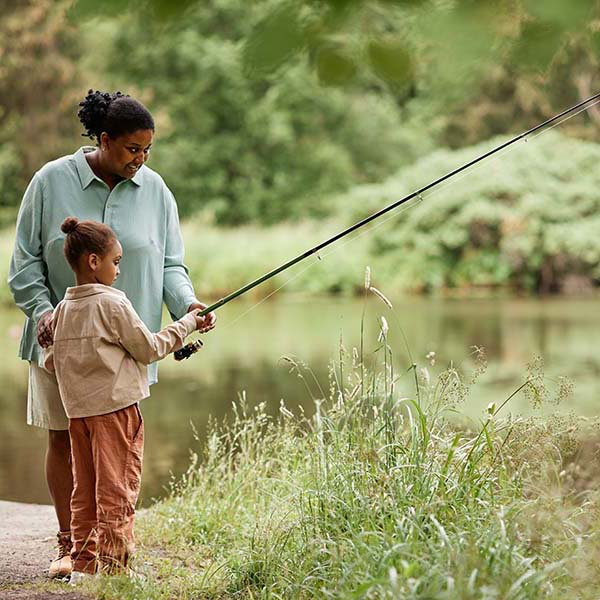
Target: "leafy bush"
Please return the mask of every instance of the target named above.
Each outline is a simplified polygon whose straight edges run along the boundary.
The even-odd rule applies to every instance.
[[[429,290],[445,287],[482,286],[506,286],[533,291],[558,291],[578,279],[580,285],[598,284],[600,280],[600,221],[599,172],[600,148],[597,144],[566,138],[555,132],[549,132],[527,143],[521,143],[499,158],[485,161],[465,176],[460,175],[412,202],[413,206],[374,231],[369,252],[382,260],[377,270],[384,268],[386,282],[402,289]],[[505,140],[499,138],[459,151],[439,150],[381,184],[357,187],[338,201],[339,211],[348,221],[355,221],[463,164]]]
[[[188,10],[185,19],[175,19],[164,30],[138,14],[106,24],[110,34],[96,39],[99,52],[107,56],[108,68],[102,76],[108,86],[123,87],[123,81],[135,82],[138,90],[124,89],[143,98],[156,115],[157,137],[150,164],[163,174],[177,198],[184,217],[204,208],[212,212],[219,223],[237,224],[250,221],[270,223],[284,219],[325,215],[330,211],[323,196],[347,189],[356,183],[378,180],[428,150],[432,127],[424,138],[421,131],[416,144],[416,131],[403,129],[404,116],[400,113],[393,94],[362,84],[344,88],[323,86],[305,60],[295,60],[274,75],[250,78],[244,68],[244,41],[257,17],[236,0],[222,0]],[[256,10],[265,14],[277,2],[265,2]],[[150,29],[154,43],[147,44]]]

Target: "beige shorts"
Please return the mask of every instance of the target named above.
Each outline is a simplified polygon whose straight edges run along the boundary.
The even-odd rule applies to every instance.
[[[30,361],[27,410],[27,424],[50,430],[68,430],[68,418],[65,412],[60,395],[57,381],[55,375],[48,372],[34,362]]]

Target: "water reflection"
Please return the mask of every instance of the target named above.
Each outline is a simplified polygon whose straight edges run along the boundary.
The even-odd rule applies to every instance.
[[[279,357],[292,354],[309,365],[323,389],[327,390],[328,363],[339,355],[340,340],[349,353],[353,346],[360,347],[360,324],[365,305],[361,300],[288,298],[264,304],[247,314],[248,305],[238,301],[221,309],[218,329],[206,336],[204,349],[182,365],[168,359],[161,367],[161,383],[153,388],[152,397],[143,403],[146,426],[146,455],[142,499],[147,504],[152,497],[163,496],[172,476],[178,476],[188,467],[191,450],[200,451],[209,419],[222,420],[231,415],[231,406],[243,389],[250,404],[266,403],[270,412],[276,415],[282,398],[290,409],[312,413],[312,399],[304,384]],[[489,368],[462,409],[476,418],[490,401],[504,400],[524,378],[526,365],[537,353],[544,358],[550,379],[559,374],[571,376],[576,385],[574,397],[560,409],[587,415],[597,414],[596,398],[600,397],[600,357],[594,348],[600,332],[598,316],[600,300],[472,300],[406,299],[395,302],[392,313],[374,299],[366,305],[364,341],[367,354],[374,349],[378,331],[378,315],[385,314],[390,326],[389,336],[398,370],[406,368],[412,360],[426,366],[425,355],[432,350],[437,353],[436,371],[450,363],[467,365],[471,346],[484,346],[489,358]],[[0,310],[0,335],[3,342],[3,358],[0,369],[3,384],[0,393],[0,498],[31,502],[49,502],[43,474],[45,432],[25,426],[27,366],[16,358],[15,323],[22,322],[18,310]],[[517,396],[508,408],[518,412],[528,411],[524,398]],[[408,396],[413,393],[408,376],[399,382]]]

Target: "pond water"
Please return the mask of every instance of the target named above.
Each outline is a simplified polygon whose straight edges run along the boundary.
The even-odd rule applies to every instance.
[[[406,347],[419,367],[429,367],[432,377],[451,362],[468,370],[472,346],[484,347],[490,364],[460,409],[471,418],[479,418],[490,401],[502,402],[526,378],[526,366],[537,354],[544,359],[550,388],[559,375],[569,376],[575,385],[573,395],[559,406],[549,405],[543,411],[568,411],[591,417],[600,413],[600,356],[597,347],[600,336],[600,299],[392,299],[394,309],[390,311],[377,299],[343,299],[287,296],[255,307],[238,300],[220,309],[218,328],[204,337],[205,347],[185,363],[176,363],[170,358],[162,362],[159,382],[152,390],[152,397],[141,404],[146,426],[146,440],[142,503],[146,504],[168,493],[170,479],[179,477],[189,465],[191,451],[201,452],[210,417],[219,421],[231,416],[232,404],[243,390],[250,405],[266,402],[268,412],[276,415],[282,398],[291,411],[311,413],[313,402],[305,384],[280,357],[292,355],[310,367],[323,390],[328,390],[328,365],[340,355],[340,342],[348,352],[360,345],[363,314],[365,355],[369,357],[377,345],[380,316],[384,314],[389,324],[388,340],[398,372],[404,372],[411,363]],[[0,406],[0,499],[49,503],[43,472],[46,432],[25,425],[27,365],[16,358],[22,316],[16,309],[0,309],[0,339],[2,343]],[[516,395],[505,408],[514,412],[532,412],[524,395]],[[399,380],[403,395],[415,394],[409,376]],[[430,351],[436,352],[436,364],[433,368],[425,357]]]

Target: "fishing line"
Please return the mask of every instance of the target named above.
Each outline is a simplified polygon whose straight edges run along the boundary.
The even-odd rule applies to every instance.
[[[600,103],[600,99],[598,99],[586,106],[567,116],[563,119],[551,125],[539,132],[532,134],[529,139],[535,139],[537,138],[574,117],[586,111]]]
[[[519,135],[490,150],[429,183],[423,187],[392,203],[305,252],[221,299],[199,313],[204,315],[239,296],[315,253],[318,260],[311,263],[227,325],[233,324],[305,272],[321,259],[320,250],[329,245],[398,207],[417,198],[420,201],[446,189],[449,185],[456,183],[472,173],[483,165],[483,161],[489,158],[496,160],[516,148],[517,142],[536,138],[596,105],[600,102],[600,93],[599,93],[567,109]],[[377,223],[370,226],[359,234],[354,235],[325,254],[327,256],[362,236],[372,232],[393,218],[399,216],[397,211]],[[175,353],[176,360],[187,358],[198,349],[201,343],[190,343]],[[413,203],[405,206],[402,213],[417,204]],[[435,187],[439,188],[430,192]]]
[[[312,262],[292,276],[276,289],[272,291],[241,314],[220,329],[225,329],[231,326],[240,320],[275,294],[292,282],[298,278],[304,273],[319,263],[325,258],[338,251],[345,246],[351,243],[382,225],[392,218],[390,215],[388,218],[377,224],[335,246]],[[392,216],[396,217],[403,212],[412,208],[422,201],[422,198],[417,198],[415,204],[407,204],[397,213]]]

